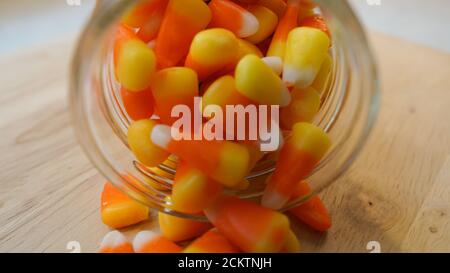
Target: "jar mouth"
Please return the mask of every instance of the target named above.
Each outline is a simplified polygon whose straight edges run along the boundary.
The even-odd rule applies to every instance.
[[[98,107],[103,117],[99,118],[106,121],[116,140],[116,145],[121,145],[129,150],[127,140],[127,130],[132,121],[127,114],[122,103],[119,84],[114,80],[114,75],[112,42],[108,35],[121,14],[139,0],[127,0],[112,4],[111,1],[99,1],[96,15],[91,20],[80,40],[73,64],[71,87],[71,107],[77,135],[85,152],[103,175],[120,189],[140,202],[170,214],[202,220],[202,216],[190,215],[171,210],[170,193],[176,168],[176,158],[172,156],[164,163],[155,168],[149,168],[133,159],[126,168],[115,162],[114,157],[101,142],[101,136],[96,131],[95,125],[97,121],[88,115],[93,107]],[[315,169],[308,179],[313,189],[312,194],[293,201],[281,210],[285,210],[302,203],[319,192],[345,172],[357,156],[364,144],[374,123],[378,110],[378,83],[374,61],[363,30],[346,1],[317,0],[328,23],[332,34],[333,46],[330,50],[333,61],[332,73],[326,84],[323,92],[321,109],[313,123],[320,127],[332,137],[333,145],[330,151]],[[265,178],[274,171],[276,161],[267,156],[255,168],[247,178],[251,181],[249,190],[228,190],[228,193],[247,199],[257,199],[262,195],[265,188]],[[87,80],[95,91],[96,105],[92,101],[88,102],[86,87]]]

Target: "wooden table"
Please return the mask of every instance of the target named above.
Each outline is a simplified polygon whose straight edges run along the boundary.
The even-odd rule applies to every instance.
[[[382,80],[382,96],[381,113],[364,151],[349,171],[322,195],[334,218],[334,227],[325,235],[318,234],[299,224],[294,227],[302,243],[304,251],[325,252],[370,252],[365,248],[370,241],[378,241],[382,251],[450,251],[450,55],[379,34],[373,34],[372,38],[379,62]],[[69,252],[66,248],[69,241],[78,241],[83,252],[95,252],[99,242],[108,230],[101,222],[99,215],[100,193],[104,180],[86,158],[75,140],[68,111],[67,91],[68,67],[73,41],[63,41],[41,46],[0,60],[0,252]],[[130,235],[141,228],[158,228],[153,211],[151,220],[142,225],[125,230]]]

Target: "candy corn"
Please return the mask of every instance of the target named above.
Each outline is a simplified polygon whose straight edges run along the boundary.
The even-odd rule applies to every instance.
[[[191,220],[186,218],[182,218],[159,212],[158,217],[160,228],[163,235],[170,240],[176,242],[192,239],[199,236],[208,230],[213,226],[210,223]]]
[[[258,0],[256,3],[259,5],[265,6],[266,7],[273,11],[276,15],[277,13],[278,18],[282,18],[286,10],[287,6],[286,2],[283,0]]]
[[[237,39],[239,46],[239,51],[238,56],[234,62],[230,64],[222,70],[219,74],[222,75],[229,73],[234,76],[234,71],[238,63],[241,59],[247,55],[254,55],[261,58],[263,57],[263,54],[259,48],[255,45],[248,41],[243,39],[237,38]]]
[[[213,229],[208,231],[200,237],[191,243],[183,252],[186,253],[236,253],[240,252],[238,248],[233,245],[229,240],[218,231]]]
[[[235,74],[236,80],[236,87],[239,92],[251,100],[261,104],[287,106],[291,100],[289,91],[275,72],[263,61],[259,58],[253,55],[248,55],[241,59],[241,60],[237,66]]]
[[[331,74],[333,63],[332,57],[329,55],[327,55],[312,85],[312,87],[316,90],[321,94],[325,91],[326,85],[328,82],[331,76]]]
[[[248,7],[248,11],[249,11],[258,19],[259,23],[259,27],[256,33],[245,38],[249,41],[255,44],[259,43],[263,41],[271,35],[272,35],[275,30],[278,23],[278,18],[276,14],[272,11],[264,6],[258,5],[252,5]]]
[[[151,117],[154,113],[153,98],[151,90],[146,90],[138,92],[131,92],[125,89],[126,88],[121,88],[121,97],[126,111],[130,118],[134,120],[147,119]]]
[[[266,56],[275,56],[281,58],[283,61],[285,56],[285,51],[288,35],[290,31],[297,27],[297,24],[300,7],[300,3],[299,0],[289,0],[287,6],[286,10],[283,16],[280,20],[279,24],[278,24]]]
[[[304,27],[300,27],[293,30],[289,33],[286,50],[283,73],[283,81],[289,86],[295,86],[298,88],[305,88],[310,86],[313,82],[321,66],[327,55],[328,49],[330,45],[330,39],[324,32],[315,28]]]
[[[170,154],[164,150],[157,146],[153,144],[149,136],[153,132],[156,122],[151,120],[139,120],[132,123],[128,130],[128,143],[133,153],[140,162],[149,167],[154,167],[165,161]]]
[[[209,26],[211,28],[223,28],[227,29],[231,31],[238,37],[244,38],[252,35],[256,33],[260,26],[258,19],[251,13],[242,7],[228,0],[213,0],[208,4],[212,14],[212,19]]]
[[[151,133],[151,139],[156,145],[173,153],[183,160],[189,163],[193,167],[197,168],[216,181],[228,187],[233,187],[243,180],[247,174],[250,160],[248,150],[242,145],[228,141],[213,140],[209,141],[205,139],[199,140],[191,140],[183,139],[176,141],[171,138],[171,129],[167,126],[160,125]]]
[[[297,237],[292,230],[289,230],[288,235],[287,233],[286,239],[281,251],[279,252],[286,253],[296,253],[300,252],[300,244],[298,239],[297,238]]]
[[[104,187],[101,197],[101,216],[103,223],[112,228],[118,229],[132,225],[143,221],[148,219],[149,209],[148,207],[132,199],[114,187],[111,183],[107,182]]]
[[[171,125],[179,118],[174,118],[171,114],[174,107],[178,105],[188,106],[192,111],[194,102],[194,97],[198,95],[198,81],[197,74],[192,69],[184,67],[171,67],[158,71],[153,77],[151,85],[157,113],[160,118],[161,122],[170,125]]]
[[[153,14],[157,10],[162,6],[162,7],[166,6],[168,0],[143,0],[138,4],[131,9],[121,18],[121,22],[132,28],[140,28],[145,25]]]
[[[326,153],[331,144],[329,138],[326,133],[319,128],[311,124],[305,123],[298,123],[293,126],[291,134],[285,141],[284,145],[280,152],[279,158],[276,164],[275,171],[269,179],[267,187],[262,199],[262,204],[267,207],[274,209],[281,209],[288,201],[291,197],[293,189],[297,183],[305,178],[312,172],[314,168]]]
[[[204,94],[202,100],[202,105],[203,109],[210,105],[216,105],[220,107],[225,114],[227,104],[228,105],[246,105],[251,103],[249,99],[241,94],[236,90],[235,79],[231,76],[227,75],[219,78],[211,84]]]
[[[331,35],[327,25],[325,22],[323,17],[319,15],[314,15],[303,18],[299,23],[299,26],[304,27],[309,27],[316,28],[323,31],[324,32],[330,37]]]
[[[163,236],[151,231],[141,231],[137,233],[133,241],[133,246],[135,253],[178,253],[182,251],[182,248]]]
[[[309,226],[318,231],[326,231],[330,228],[332,223],[331,218],[325,206],[321,200],[319,196],[315,196],[310,199],[304,203],[288,211],[295,216],[300,220]],[[294,199],[307,196],[312,192],[311,188],[306,181],[300,181],[294,189],[293,198]]]
[[[290,130],[295,123],[302,122],[311,122],[319,110],[321,101],[319,93],[315,89],[311,88],[302,89],[294,88],[291,93],[292,99],[290,105],[285,108],[281,109],[280,116],[281,123],[284,129]]]
[[[103,239],[100,245],[100,247],[98,251],[100,253],[134,253],[132,244],[128,241],[124,235],[118,231],[114,230],[106,234]]]
[[[282,75],[281,74],[283,70],[283,63],[281,58],[274,56],[270,57],[265,57],[261,59],[278,75]]]
[[[157,58],[159,67],[165,68],[177,65],[188,52],[192,40],[197,33],[206,28],[211,19],[211,12],[207,5],[201,0],[169,0],[169,2],[157,38],[155,51]]]
[[[125,26],[119,26],[114,48],[114,60],[116,76],[119,83],[121,83],[123,87],[130,91],[136,92],[146,90],[150,85],[151,77],[154,73],[156,69],[156,60],[154,52],[144,42],[137,38],[131,30]]]
[[[191,68],[196,71],[201,81],[214,74],[222,70],[229,65],[236,62],[239,55],[239,50],[240,50],[238,41],[235,35],[231,32],[225,29],[216,28],[202,31],[197,34],[193,40],[186,61],[185,66]]]
[[[165,10],[168,1],[164,0],[162,4],[154,10],[150,16],[149,16],[147,21],[140,27],[138,33],[137,31],[137,36],[143,41],[147,43],[155,39],[159,33],[159,29],[161,25],[164,18]]]
[[[243,200],[236,197],[226,196],[222,196],[210,207],[205,210],[205,214],[215,227],[231,241],[235,245],[245,252],[276,252],[280,251],[284,244],[289,231],[289,221],[287,217],[280,213],[260,206],[252,202]]]
[[[196,214],[200,212],[209,205],[218,197],[222,190],[222,186],[209,178],[202,172],[190,166],[184,162],[181,162],[178,166],[174,181],[174,186],[172,192],[172,208],[175,210],[180,212]]]

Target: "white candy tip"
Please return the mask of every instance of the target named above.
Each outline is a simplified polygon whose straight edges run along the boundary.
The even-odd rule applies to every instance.
[[[150,134],[150,138],[153,143],[163,149],[167,149],[169,144],[171,140],[171,129],[169,126],[165,125],[155,125],[153,129]]]
[[[106,234],[102,240],[101,245],[100,243],[100,248],[113,247],[114,247],[118,246],[127,242],[127,240],[125,236],[120,232],[116,230],[115,230]]]
[[[151,231],[142,231],[137,234],[136,235],[133,241],[133,247],[135,251],[136,252],[140,252],[143,247],[149,242],[150,242],[154,239],[159,236],[161,236],[156,233]]]
[[[261,202],[264,207],[270,208],[276,210],[277,210],[281,209],[288,200],[283,196],[276,192],[270,192],[266,191],[264,194]]]
[[[242,16],[242,23],[243,21],[242,27],[236,34],[237,36],[241,38],[245,38],[250,36],[256,33],[259,29],[260,25],[258,20],[253,14],[249,12],[245,12]]]
[[[261,59],[278,75],[282,75],[281,74],[283,71],[283,62],[281,58],[276,56],[268,56],[270,57],[265,57]]]
[[[289,66],[285,65],[283,70],[283,74],[282,78],[284,83],[289,87],[290,87],[294,86],[297,81],[299,77],[299,72],[295,69]]]

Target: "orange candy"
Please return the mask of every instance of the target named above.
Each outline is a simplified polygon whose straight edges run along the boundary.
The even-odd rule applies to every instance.
[[[275,33],[273,37],[268,51],[266,56],[274,56],[279,57],[284,60],[285,49],[289,32],[293,29],[297,27],[298,15],[299,15],[300,5],[299,0],[295,1],[288,1],[287,9],[276,28]]]
[[[154,111],[153,103],[153,98],[151,90],[146,90],[138,92],[131,92],[122,87],[121,90],[121,97],[126,111],[130,118],[134,120],[147,119],[153,115]]]
[[[210,223],[191,220],[190,219],[182,218],[159,212],[158,217],[160,228],[163,235],[168,239],[174,242],[184,241],[195,238],[199,236],[208,230],[213,226]]]
[[[274,209],[280,209],[288,202],[292,195],[292,190],[299,181],[305,179],[313,170],[329,149],[331,145],[328,135],[319,128],[311,124],[305,123],[298,123],[294,125],[291,133],[285,141],[283,148],[281,149],[274,173],[269,177],[267,187],[263,196],[262,203],[265,206]]]
[[[319,15],[312,15],[314,16],[309,16],[300,20],[299,25],[303,27],[310,27],[319,29],[326,33],[330,38],[331,36],[331,35],[328,27],[323,17]]]
[[[170,67],[178,64],[188,53],[191,42],[195,35],[206,27],[209,23],[211,19],[211,13],[207,5],[201,0],[170,0],[165,13],[163,21],[161,25],[157,39],[155,51],[159,67],[164,68]]]
[[[261,206],[253,202],[242,200],[236,197],[228,196],[222,196],[210,207],[205,210],[205,214],[215,227],[231,241],[242,250],[246,252],[276,252],[280,251],[284,244],[289,231],[289,219],[283,214]]]
[[[150,231],[140,231],[135,237],[133,241],[133,246],[135,253],[178,253],[182,251],[182,248],[163,236]]]
[[[110,232],[106,234],[101,243],[98,252],[101,253],[134,253],[132,244],[128,241],[124,235],[118,231],[115,230]]]
[[[218,231],[213,229],[208,231],[189,245],[183,252],[186,253],[240,253],[239,249],[233,245],[229,240]]]
[[[213,0],[209,3],[209,7],[212,13],[212,19],[209,26],[211,28],[224,28],[229,30],[233,32],[237,37],[244,38],[252,35],[256,33],[260,25],[258,19],[252,14],[248,11],[242,7],[230,1],[226,0]]]
[[[309,226],[318,231],[327,231],[331,227],[332,223],[331,218],[326,207],[325,206],[319,196],[314,196],[306,202],[288,211],[300,220]],[[295,199],[306,196],[312,192],[311,188],[306,181],[302,181],[297,184],[294,190],[293,199]]]
[[[174,118],[171,114],[174,106],[181,105],[188,106],[192,112],[194,101],[194,97],[198,96],[198,81],[197,74],[192,69],[184,67],[172,67],[160,70],[155,74],[152,80],[151,86],[155,103],[157,115],[160,117],[162,123],[171,125],[179,118]]]
[[[146,206],[130,198],[113,186],[111,183],[107,182],[104,187],[101,197],[101,215],[103,223],[107,225],[112,228],[118,229],[132,225],[148,219],[149,208]]]
[[[140,28],[146,24],[151,16],[153,15],[156,10],[167,5],[168,0],[143,0],[126,13],[121,19],[121,22],[132,28]]]
[[[154,39],[157,35],[163,19],[164,14],[168,1],[169,0],[145,0],[138,4],[123,16],[121,21],[128,26],[134,28],[139,29],[137,36],[142,40],[147,43]]]

